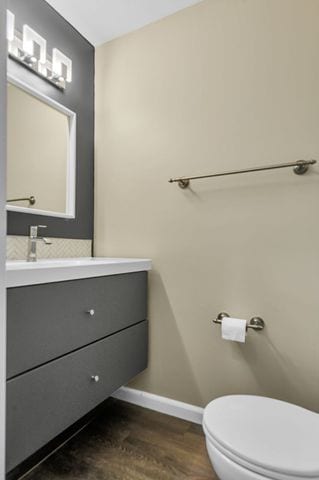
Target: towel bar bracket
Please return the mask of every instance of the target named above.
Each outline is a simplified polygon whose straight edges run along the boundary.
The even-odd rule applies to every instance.
[[[294,173],[297,175],[301,175],[305,174],[308,170],[309,168],[309,164],[304,162],[303,160],[300,160],[296,162],[297,164],[293,169]]]
[[[181,179],[179,180],[178,181],[178,185],[181,189],[185,189],[189,187],[190,181],[191,180],[185,179],[187,180]]]

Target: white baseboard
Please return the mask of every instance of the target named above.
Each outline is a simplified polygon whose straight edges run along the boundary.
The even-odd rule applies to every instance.
[[[168,398],[127,387],[120,387],[112,396],[117,399],[159,412],[198,424],[202,424],[203,412],[203,408],[195,406]]]

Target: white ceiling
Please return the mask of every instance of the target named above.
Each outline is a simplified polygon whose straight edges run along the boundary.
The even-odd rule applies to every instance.
[[[202,0],[45,0],[50,4],[83,35],[89,41],[96,46],[144,26],[176,12],[179,10],[200,2]]]

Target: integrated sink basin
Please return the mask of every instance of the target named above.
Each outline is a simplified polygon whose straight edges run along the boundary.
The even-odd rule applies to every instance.
[[[35,262],[29,262],[21,260],[6,261],[6,288],[46,283],[58,282],[62,281],[111,275],[144,271],[149,271],[151,268],[151,260],[147,259],[131,258],[95,257],[86,257],[82,258],[70,258],[40,259]]]

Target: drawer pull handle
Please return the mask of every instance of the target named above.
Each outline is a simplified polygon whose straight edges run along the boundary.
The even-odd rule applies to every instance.
[[[98,381],[99,383],[100,377],[97,375],[92,375],[91,378],[93,381],[97,383]]]
[[[95,314],[95,310],[93,309],[91,309],[86,312],[86,313],[90,315],[90,316],[94,316]]]

